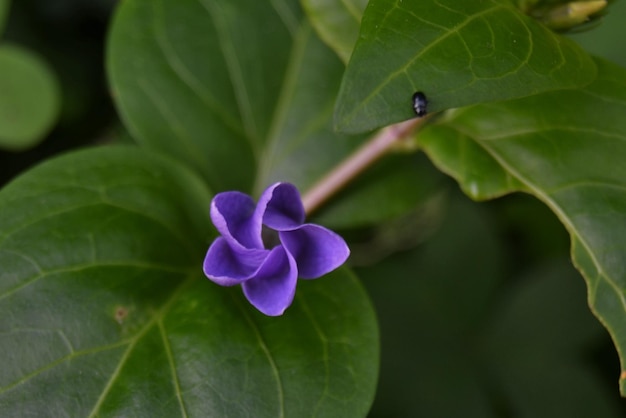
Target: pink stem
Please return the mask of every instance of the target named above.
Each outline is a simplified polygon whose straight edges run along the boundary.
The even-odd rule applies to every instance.
[[[381,157],[386,154],[393,145],[409,136],[425,119],[420,117],[386,127],[365,143],[346,159],[337,166],[305,193],[302,199],[305,210],[308,216],[321,206],[331,197]]]

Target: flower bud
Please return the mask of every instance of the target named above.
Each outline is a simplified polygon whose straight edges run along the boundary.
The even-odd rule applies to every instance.
[[[571,2],[554,7],[542,16],[541,21],[549,27],[556,30],[568,30],[589,22],[599,16],[599,14],[607,5],[607,0],[595,0],[591,1],[579,1]]]
[[[578,1],[556,0],[517,0],[517,5],[521,11],[528,15],[533,17],[555,31],[585,30],[589,28],[589,24],[598,20],[606,11],[606,7],[610,0],[586,0]]]

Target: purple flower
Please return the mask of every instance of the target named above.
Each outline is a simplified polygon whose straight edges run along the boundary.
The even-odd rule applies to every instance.
[[[351,253],[344,240],[337,234],[321,226],[313,224],[304,224],[305,214],[299,193],[294,185],[287,183],[276,183],[265,190],[256,205],[250,196],[234,191],[216,194],[211,204],[211,219],[221,235],[211,244],[204,261],[204,273],[210,279],[221,286],[230,286],[241,284],[246,298],[260,311],[269,316],[279,316],[292,304],[298,278],[309,279],[318,278],[342,265]]]

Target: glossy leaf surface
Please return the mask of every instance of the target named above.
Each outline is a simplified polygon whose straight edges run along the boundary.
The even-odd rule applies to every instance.
[[[414,92],[423,91],[428,99],[430,112],[476,104],[528,96],[544,91],[581,86],[592,81],[596,70],[592,60],[575,42],[552,32],[531,18],[524,15],[507,0],[484,0],[476,1],[454,0],[397,1],[391,0],[373,0],[368,3],[362,22],[360,36],[344,77],[335,112],[335,125],[342,132],[362,132],[415,117],[410,101]]]
[[[306,281],[299,287],[294,304],[282,318],[265,317],[247,303],[239,288],[220,288],[206,279],[200,269],[204,253],[214,233],[207,216],[211,196],[200,179],[175,161],[132,148],[120,147],[84,151],[47,162],[14,181],[0,192],[0,262],[0,351],[5,355],[0,374],[0,410],[8,416],[143,416],[147,417],[208,416],[249,417],[364,416],[369,407],[376,382],[378,349],[376,322],[368,298],[352,273],[345,268],[316,281]]]
[[[585,89],[558,91],[499,104],[477,106],[453,112],[422,132],[420,140],[428,153],[440,168],[454,176],[469,195],[479,199],[517,190],[531,193],[547,204],[563,223],[571,235],[573,260],[587,281],[589,303],[593,311],[610,332],[622,360],[622,369],[626,358],[626,338],[621,330],[626,329],[626,272],[623,261],[626,257],[626,229],[624,221],[626,210],[626,135],[626,71],[618,66],[598,60],[599,78]],[[623,378],[622,393],[626,394]],[[501,179],[494,186],[493,179]]]

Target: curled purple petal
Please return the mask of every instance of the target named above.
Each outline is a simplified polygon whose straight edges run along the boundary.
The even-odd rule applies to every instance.
[[[340,236],[325,228],[314,224],[303,224],[306,214],[297,188],[290,183],[276,183],[263,192],[257,205],[249,196],[239,192],[227,192],[216,195],[211,204],[211,219],[222,236],[213,242],[206,255],[203,268],[205,275],[215,283],[226,286],[241,284],[245,295],[253,306],[268,316],[281,316],[293,301],[298,278],[314,279],[335,269],[345,262],[350,252],[345,242]]]
[[[283,247],[277,246],[272,250],[263,264],[255,276],[242,284],[245,296],[253,306],[266,315],[271,316],[277,316],[282,315],[287,308],[291,305],[295,294],[298,272],[295,260],[287,253]]]
[[[262,217],[256,214],[254,201],[248,195],[238,192],[224,192],[216,195],[211,204],[211,218],[215,226],[222,236],[229,241],[229,244],[236,247],[252,249],[264,249],[261,237],[262,224],[261,223]]]
[[[203,270],[206,276],[213,281],[223,286],[229,286],[240,284],[254,275],[268,256],[269,251],[265,250],[253,250],[238,252],[229,245],[228,240],[222,237],[218,237],[209,248],[203,264]]]
[[[321,226],[313,224],[306,224],[297,229],[289,231],[283,231],[279,233],[280,239],[287,252],[293,256],[297,264],[299,277],[310,279],[319,277],[335,269],[343,264],[347,259],[350,253],[349,248],[341,236]]]
[[[270,228],[279,231],[296,229],[304,222],[305,216],[304,209],[299,192],[295,186],[289,183],[277,183],[267,188],[261,196],[256,211],[261,213],[263,224]]]

